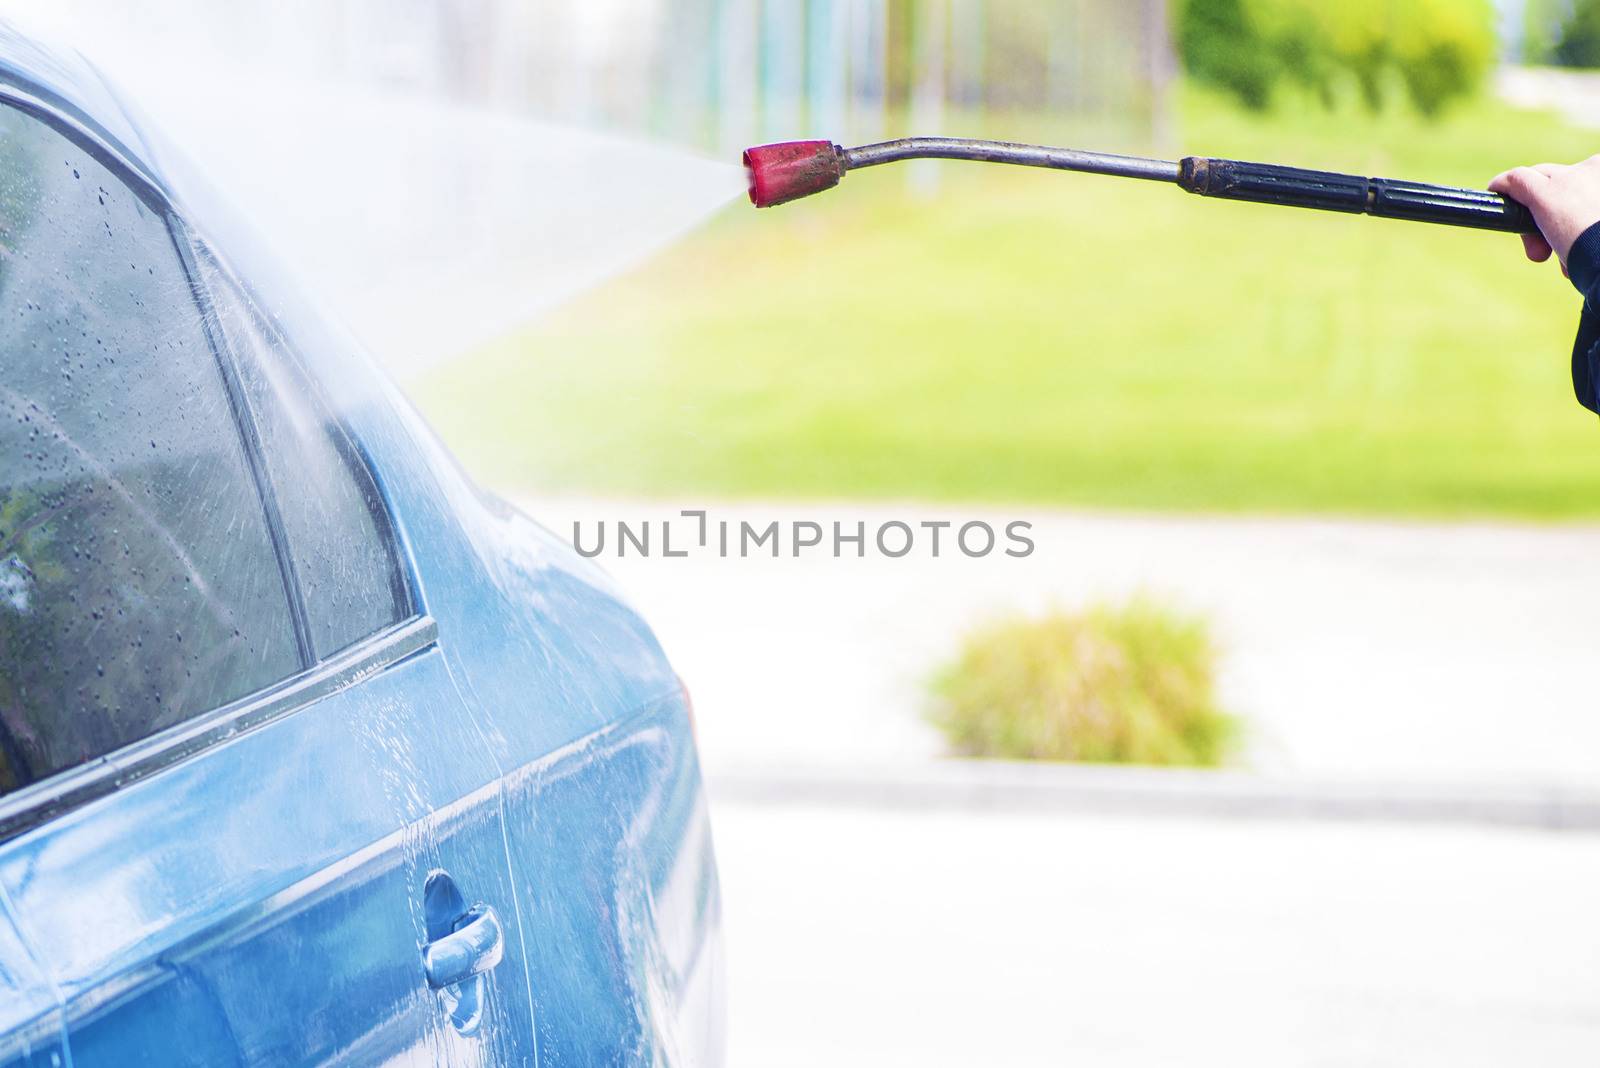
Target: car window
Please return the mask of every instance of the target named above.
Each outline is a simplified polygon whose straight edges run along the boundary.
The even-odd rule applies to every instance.
[[[284,579],[251,466],[242,447],[233,398],[166,219],[94,156],[43,120],[9,105],[0,105],[0,456],[0,793],[68,768],[283,679],[303,667]]]
[[[361,452],[297,361],[282,337],[210,253],[202,248],[198,260],[218,318],[233,351],[261,441],[298,582],[304,598],[313,648],[321,659],[411,615],[407,587],[396,555],[385,505]]]

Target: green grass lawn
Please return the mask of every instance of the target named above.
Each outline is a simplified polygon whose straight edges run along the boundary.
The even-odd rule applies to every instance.
[[[1158,184],[949,163],[932,197],[909,197],[903,168],[850,174],[840,190],[768,213],[740,204],[670,253],[521,334],[411,384],[426,413],[477,474],[502,489],[717,496],[904,497],[1189,510],[1563,517],[1600,515],[1600,424],[1573,402],[1567,361],[1579,298],[1552,265],[1528,265],[1510,236],[1204,200]],[[1485,102],[1431,126],[1403,113],[1247,117],[1192,93],[1183,107],[1183,150],[1476,186],[1515,163],[1576,159],[1600,148],[1600,134]]]

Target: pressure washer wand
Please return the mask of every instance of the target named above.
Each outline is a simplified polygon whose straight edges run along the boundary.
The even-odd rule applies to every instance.
[[[1208,157],[1187,157],[1178,162],[1060,148],[957,138],[913,137],[848,149],[827,141],[797,141],[754,147],[744,153],[751,201],[758,207],[772,207],[834,187],[847,171],[910,159],[933,158],[1001,163],[1169,182],[1197,195],[1517,233],[1537,232],[1529,209],[1515,200],[1484,191]]]

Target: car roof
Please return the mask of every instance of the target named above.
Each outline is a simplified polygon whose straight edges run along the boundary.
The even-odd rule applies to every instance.
[[[0,86],[5,86],[74,122],[114,152],[129,167],[170,200],[172,192],[156,164],[151,143],[127,100],[110,85],[98,69],[76,50],[25,32],[10,22],[0,18]]]

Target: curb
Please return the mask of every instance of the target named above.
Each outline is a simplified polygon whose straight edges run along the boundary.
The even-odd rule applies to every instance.
[[[978,760],[943,760],[925,765],[841,768],[778,766],[734,772],[707,772],[711,802],[882,808],[1132,815],[1213,818],[1484,825],[1570,831],[1600,831],[1600,793],[1560,784],[1522,783],[1432,783],[1263,777],[1245,772],[1147,768],[1116,768]]]

